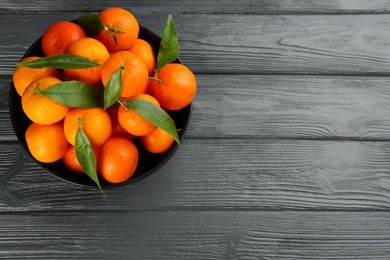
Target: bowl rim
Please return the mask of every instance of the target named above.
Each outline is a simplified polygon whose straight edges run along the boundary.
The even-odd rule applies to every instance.
[[[17,93],[12,79],[10,86],[9,97],[9,110],[12,127],[15,134],[19,142],[30,157],[47,172],[59,179],[63,181],[74,185],[86,187],[98,187],[86,174],[81,174],[73,173],[73,175],[67,176],[64,172],[69,172],[68,168],[58,172],[53,170],[50,166],[62,165],[64,167],[61,159],[54,163],[44,163],[40,162],[33,157],[30,152],[27,145],[24,134],[17,128],[20,128],[16,117],[22,108],[17,106],[20,104],[20,97]],[[155,155],[146,152],[142,147],[138,138],[136,138],[134,142],[139,150],[139,155],[146,153],[157,158],[162,157],[158,163],[150,168],[146,172],[140,173],[137,172],[138,168],[131,178],[126,181],[119,183],[109,183],[99,176],[99,181],[102,188],[115,188],[120,187],[134,183],[150,175],[155,172],[168,162],[178,149],[179,145],[175,142],[167,151],[161,154]],[[169,113],[174,115],[182,113],[186,115],[183,125],[180,129],[179,136],[180,143],[181,145],[188,130],[192,116],[192,103],[182,109],[177,111],[169,111]],[[149,38],[153,39],[153,43],[151,43],[156,54],[157,54],[158,48],[157,43],[160,44],[161,38],[149,29],[139,24],[140,28],[139,38],[146,40],[148,40],[143,38]],[[37,48],[38,48],[41,43],[43,36],[40,36],[28,49],[22,56],[21,60],[29,56],[34,56],[30,53]],[[182,64],[179,58],[173,62]],[[24,115],[27,119],[31,124],[31,121]]]

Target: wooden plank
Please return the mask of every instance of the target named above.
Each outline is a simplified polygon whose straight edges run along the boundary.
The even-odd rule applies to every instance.
[[[50,212],[46,213],[20,214],[0,214],[0,258],[7,259],[23,258],[50,259],[77,259],[82,258],[105,259],[388,259],[390,252],[390,237],[389,212],[329,212],[259,211],[141,211],[95,212]]]
[[[2,193],[0,197],[0,211],[4,212],[43,211],[55,209],[72,210],[118,210],[225,209],[259,210],[263,209],[330,210],[389,210],[390,142],[315,141],[241,139],[215,139],[209,140],[189,139],[184,141],[177,153],[158,171],[133,185],[106,190],[105,198],[97,188],[86,188],[69,184],[59,180],[44,171],[15,143],[2,143],[0,153],[0,189]]]
[[[282,74],[329,75],[371,75],[388,76],[388,68],[390,64],[390,49],[386,47],[390,41],[388,30],[390,26],[390,14],[382,15],[336,16],[328,15],[307,15],[303,16],[281,15],[265,16],[243,15],[228,16],[224,15],[190,14],[179,14],[174,16],[180,42],[180,56],[183,62],[197,73],[209,74]],[[11,15],[0,16],[0,21],[4,26],[0,48],[0,61],[2,65],[1,75],[12,73],[14,66],[26,50],[44,31],[52,22],[60,20],[72,20],[81,14],[72,13],[40,14],[44,17],[39,20],[35,19],[35,14],[23,13]],[[135,13],[140,23],[161,35],[166,19],[166,14],[158,14],[151,19],[151,14]]]
[[[193,103],[194,109],[189,134],[192,137],[210,138],[214,137],[251,138],[302,138],[325,139],[375,139],[388,140],[390,124],[390,94],[388,78],[374,77],[312,77],[290,76],[220,76],[214,75],[206,76],[198,75],[198,91]]]
[[[338,13],[343,14],[348,13],[382,13],[390,11],[390,5],[388,1],[382,0],[373,0],[369,1],[363,0],[329,0],[325,1],[317,0],[297,0],[293,1],[287,0],[269,1],[254,1],[246,0],[233,2],[231,1],[216,1],[212,2],[203,0],[199,1],[188,1],[172,0],[168,2],[155,0],[151,1],[132,1],[131,3],[117,0],[113,0],[109,2],[102,0],[92,2],[88,1],[67,1],[63,0],[52,2],[41,0],[33,1],[19,0],[0,2],[0,11],[5,11],[9,12],[16,11],[57,11],[93,11],[97,12],[108,7],[119,6],[133,11],[142,13],[155,12],[162,13],[224,13],[235,14],[239,13],[262,14],[278,14],[282,13],[299,14],[321,14]]]
[[[343,139],[376,140],[389,140],[390,118],[390,78],[374,77],[330,77],[282,76],[208,75],[199,74],[197,78],[198,89],[193,104],[192,116],[188,133],[188,138],[289,138],[312,139]],[[10,120],[8,98],[11,76],[1,76],[0,83],[4,87],[0,89],[0,99],[4,101],[0,103],[0,140],[16,140]]]
[[[0,141],[16,140],[16,137],[11,123],[9,105],[9,90],[11,85],[12,77],[13,76],[0,76],[0,85],[2,86],[0,89],[0,100],[3,102],[0,102]]]

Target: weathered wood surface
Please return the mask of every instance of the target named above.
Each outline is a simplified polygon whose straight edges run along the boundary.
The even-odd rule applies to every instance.
[[[71,213],[58,211],[46,212],[33,212],[29,214],[0,214],[0,224],[8,229],[0,237],[0,259],[31,259],[194,259],[388,259],[390,238],[388,220],[390,216],[388,212],[373,213],[369,212],[308,212],[282,211],[189,211],[139,211]]]
[[[183,62],[197,74],[282,74],[317,75],[388,76],[390,64],[390,51],[388,47],[390,40],[390,14],[368,15],[349,15],[345,16],[337,15],[260,15],[184,14],[178,13],[174,18],[180,42],[180,56]],[[52,22],[60,20],[71,20],[79,17],[81,13],[39,13],[39,20],[34,13],[18,13],[0,16],[0,22],[3,26],[0,44],[0,61],[2,65],[1,75],[12,73],[15,64],[22,56],[27,49],[45,30]],[[135,13],[140,23],[153,30],[156,34],[161,35],[167,18],[166,14],[154,14]]]
[[[390,2],[382,0],[367,0],[195,1],[64,1],[16,1],[0,1],[0,150],[0,259],[30,258],[35,259],[271,259],[390,259],[390,73]],[[24,53],[51,23],[60,20],[72,20],[85,13],[100,10],[109,6],[123,6],[131,9],[141,23],[161,35],[168,13],[173,13],[179,37],[181,60],[197,74],[198,90],[193,106],[192,120],[187,136],[177,153],[157,172],[133,185],[107,190],[105,198],[97,189],[70,185],[43,171],[28,155],[18,143],[10,122],[8,96],[13,68]]]
[[[264,210],[284,210],[288,209],[305,210],[389,210],[390,183],[388,170],[390,166],[390,142],[368,142],[295,140],[221,139],[188,139],[183,142],[182,146],[172,159],[156,173],[129,187],[123,187],[106,190],[107,197],[103,197],[98,189],[74,186],[60,181],[43,170],[27,156],[20,146],[14,143],[3,144],[0,153],[2,164],[0,179],[3,193],[0,199],[0,211],[13,212],[59,210],[79,210],[83,211],[98,210],[118,211],[123,210],[210,210],[221,209]]]
[[[390,3],[385,0],[329,0],[325,1],[321,0],[282,0],[274,1],[270,0],[254,1],[249,0],[235,1],[229,1],[225,0],[219,1],[212,1],[202,0],[198,1],[182,0],[161,1],[157,0],[147,1],[133,1],[129,2],[117,0],[112,0],[108,2],[104,0],[90,1],[68,1],[64,0],[54,1],[38,0],[34,1],[22,0],[4,0],[0,2],[0,11],[18,12],[21,11],[31,11],[40,12],[45,11],[49,12],[66,11],[92,11],[97,12],[107,7],[115,6],[119,6],[127,8],[133,12],[148,13],[204,13],[213,14],[217,13],[232,14],[242,13],[247,14],[277,14],[281,13],[296,14],[336,14],[341,14],[382,13],[388,13],[390,10]]]

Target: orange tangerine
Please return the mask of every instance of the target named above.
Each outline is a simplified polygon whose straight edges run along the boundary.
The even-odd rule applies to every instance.
[[[84,173],[82,168],[77,158],[76,154],[76,150],[74,146],[70,145],[67,151],[63,157],[62,156],[62,161],[67,168],[76,173]],[[98,152],[98,147],[96,147],[92,149],[94,153],[96,157]]]
[[[57,161],[61,159],[68,149],[68,143],[65,137],[63,130],[62,122],[58,122],[53,124],[47,125],[43,125],[32,122],[27,129],[25,134],[25,138],[27,143],[28,148],[33,157],[37,160],[44,163],[51,163]]]
[[[42,38],[42,49],[44,56],[49,56],[58,54],[62,54],[67,45],[77,39],[87,37],[87,36],[83,29],[78,25],[72,22],[68,21],[60,21],[52,24],[45,32]]]
[[[148,70],[148,74],[151,75],[156,67],[156,56],[152,47],[150,43],[142,39],[137,38],[134,43],[129,50],[131,52],[137,55],[144,61],[146,65]]]
[[[116,52],[111,55],[102,66],[101,74],[103,86],[106,86],[110,77],[120,68],[122,68],[122,90],[120,94],[120,98],[129,98],[134,96],[145,92],[147,88],[148,78],[148,73],[146,65],[140,57],[133,53],[128,51],[119,51],[121,52]]]
[[[99,64],[103,64],[107,60],[110,55],[105,46],[100,42],[92,38],[87,37],[85,38],[81,38],[72,42],[65,48],[64,53],[67,54],[72,54],[81,56]],[[85,82],[89,84],[94,84],[98,83],[101,79],[101,65],[96,67],[87,68],[81,69],[64,69],[64,72],[72,79]]]
[[[60,76],[59,72],[55,69],[46,67],[40,69],[32,68],[17,66],[14,71],[12,77],[15,88],[20,97],[21,96],[22,96],[24,91],[27,87],[32,81],[46,77],[50,77],[48,76],[59,78]],[[21,60],[21,62],[26,62],[39,59],[41,57],[35,56],[31,56]]]
[[[157,128],[156,130],[151,133],[147,135],[139,137],[142,144],[146,150],[152,153],[156,153],[156,154],[165,152],[166,151],[171,147],[174,142],[174,139],[166,132],[160,128]]]
[[[97,162],[97,170],[100,176],[110,183],[120,183],[125,181],[129,179],[134,173],[137,167],[138,163],[138,151],[134,143],[126,138],[120,137],[111,137],[101,146],[98,153]]]
[[[63,119],[66,115],[70,109],[70,107],[61,104],[47,97],[40,94],[40,91],[50,87],[55,84],[61,83],[61,80],[53,77],[47,77],[40,79],[36,80],[29,84],[23,94],[21,99],[22,107],[24,112],[31,121],[41,124],[51,124],[59,121]]]
[[[117,136],[126,138],[130,140],[133,140],[135,137],[123,128],[120,124],[118,120],[118,112],[119,106],[113,105],[115,106],[111,106],[108,108],[106,110],[109,115],[111,119],[112,125],[112,136]]]
[[[118,120],[121,126],[127,131],[131,134],[135,136],[141,136],[149,134],[158,128],[131,109],[127,109],[123,106],[118,107]],[[153,103],[158,106],[160,105],[155,98],[149,95],[145,94],[139,94],[133,98],[139,98],[147,100]]]
[[[97,147],[102,145],[111,135],[112,127],[110,118],[108,114],[104,109],[100,108],[72,108],[66,116],[64,120],[64,130],[66,138],[71,145],[75,146],[75,139],[79,126],[83,131],[91,143],[92,147]]]
[[[161,81],[154,80],[151,83],[151,91],[152,95],[156,98],[162,107],[171,110],[179,110],[190,104],[195,95],[196,91],[196,79],[193,73],[185,66],[181,64],[177,63],[172,63],[165,65],[157,74],[157,78]]]
[[[102,42],[110,52],[116,52],[126,50],[132,46],[134,42],[138,37],[139,31],[139,26],[138,22],[132,13],[125,9],[117,7],[111,7],[113,8],[108,8],[100,12],[99,16],[105,27],[103,31],[95,38]]]

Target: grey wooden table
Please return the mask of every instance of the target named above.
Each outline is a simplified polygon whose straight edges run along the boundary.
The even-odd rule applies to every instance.
[[[0,2],[0,258],[59,259],[274,259],[390,259],[390,0],[346,0],[180,1],[109,1],[67,0],[51,1],[14,0]],[[198,91],[193,103],[192,121],[186,138],[173,158],[157,172],[134,185],[107,190],[104,198],[97,189],[76,186],[63,182],[44,171],[32,160],[17,141],[10,122],[8,97],[13,69],[27,49],[51,23],[60,20],[72,20],[86,13],[99,11],[110,6],[119,6],[130,9],[141,24],[161,35],[168,14],[173,13],[181,47],[180,58],[197,75]]]

